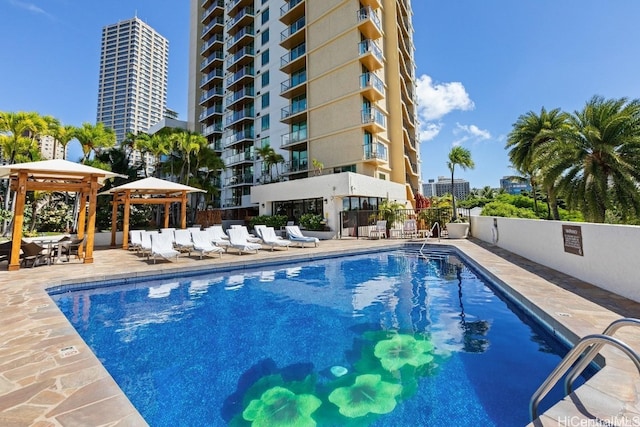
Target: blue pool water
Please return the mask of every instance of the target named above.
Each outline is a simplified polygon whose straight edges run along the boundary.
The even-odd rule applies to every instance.
[[[528,423],[528,399],[560,360],[562,351],[540,329],[535,327],[453,254],[425,258],[400,250],[268,267],[259,271],[241,270],[52,294],[58,305],[151,426],[209,426],[286,425],[296,419],[299,425],[351,426],[437,426],[446,425],[521,426]],[[346,368],[346,375],[336,376],[340,367]]]

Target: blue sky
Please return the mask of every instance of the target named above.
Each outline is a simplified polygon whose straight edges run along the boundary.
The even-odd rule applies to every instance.
[[[498,186],[501,176],[512,174],[504,147],[506,136],[519,115],[545,107],[562,109],[571,112],[581,109],[587,100],[596,94],[609,98],[640,98],[640,2],[636,0],[486,0],[413,0],[418,89],[420,103],[422,180],[449,174],[446,164],[447,154],[453,145],[461,145],[469,149],[476,164],[475,170],[456,171],[456,177],[468,179],[473,187]],[[170,41],[168,106],[186,119],[188,60],[189,0],[111,0],[102,2],[61,0],[0,0],[2,55],[0,62],[0,111],[34,111],[55,116],[64,123],[78,126],[83,122],[95,122],[101,28],[106,25],[137,15]],[[71,161],[79,157],[79,149],[72,144]]]

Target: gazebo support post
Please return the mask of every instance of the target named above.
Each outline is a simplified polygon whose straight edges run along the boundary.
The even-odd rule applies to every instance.
[[[86,200],[87,196],[85,192],[81,191],[79,194],[79,205],[78,220],[77,235],[78,239],[82,239],[85,235],[86,225]],[[84,249],[81,245],[78,249],[78,255],[81,259],[82,257]]]
[[[89,199],[88,213],[87,236],[84,257],[84,263],[93,263],[93,251],[95,239],[95,233],[97,210],[97,197],[98,187],[97,176],[91,176],[90,184]]]
[[[8,271],[18,270],[20,267],[20,255],[22,235],[22,230],[24,219],[24,208],[26,196],[27,171],[19,171],[18,176],[13,223],[12,236],[12,246],[9,264],[8,267]]]
[[[182,229],[186,229],[186,217],[187,197],[187,192],[183,190],[181,200],[181,227]]]
[[[111,239],[110,246],[111,248],[115,248],[116,244],[116,238],[118,226],[117,221],[118,202],[114,199],[112,203],[112,207],[111,228]]]
[[[168,202],[164,204],[164,228],[169,228],[170,206],[172,205]]]
[[[127,190],[124,195],[124,202],[123,225],[123,249],[128,250],[129,233],[130,225],[129,223],[130,219],[130,210],[131,192]],[[117,197],[117,192],[114,195],[114,203]]]

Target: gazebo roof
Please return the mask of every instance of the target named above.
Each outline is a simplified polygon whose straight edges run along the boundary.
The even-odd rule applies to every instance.
[[[153,177],[149,177],[136,181],[130,182],[103,192],[99,195],[105,195],[129,191],[131,195],[139,195],[160,194],[169,196],[172,195],[177,195],[185,192],[189,193],[194,192],[206,192],[205,190]]]
[[[106,179],[117,177],[127,177],[116,173],[93,167],[60,159],[48,160],[0,166],[0,178],[6,178],[15,174],[21,171],[27,171],[30,179],[39,180],[55,180],[59,181],[74,180],[88,176],[98,176],[98,184],[102,185]]]

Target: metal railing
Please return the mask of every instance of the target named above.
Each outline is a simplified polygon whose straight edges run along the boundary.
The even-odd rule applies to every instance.
[[[602,334],[594,334],[583,337],[569,352],[549,375],[547,378],[531,397],[529,408],[530,419],[533,421],[538,417],[538,407],[539,403],[549,392],[562,377],[566,373],[571,369],[565,380],[565,393],[570,392],[573,382],[593,360],[604,345],[608,344],[617,348],[627,355],[635,365],[640,374],[640,356],[629,346],[620,339],[610,336],[622,326],[631,325],[640,326],[640,319],[623,318],[613,322],[608,326]],[[585,352],[587,351],[572,370],[571,367]]]

